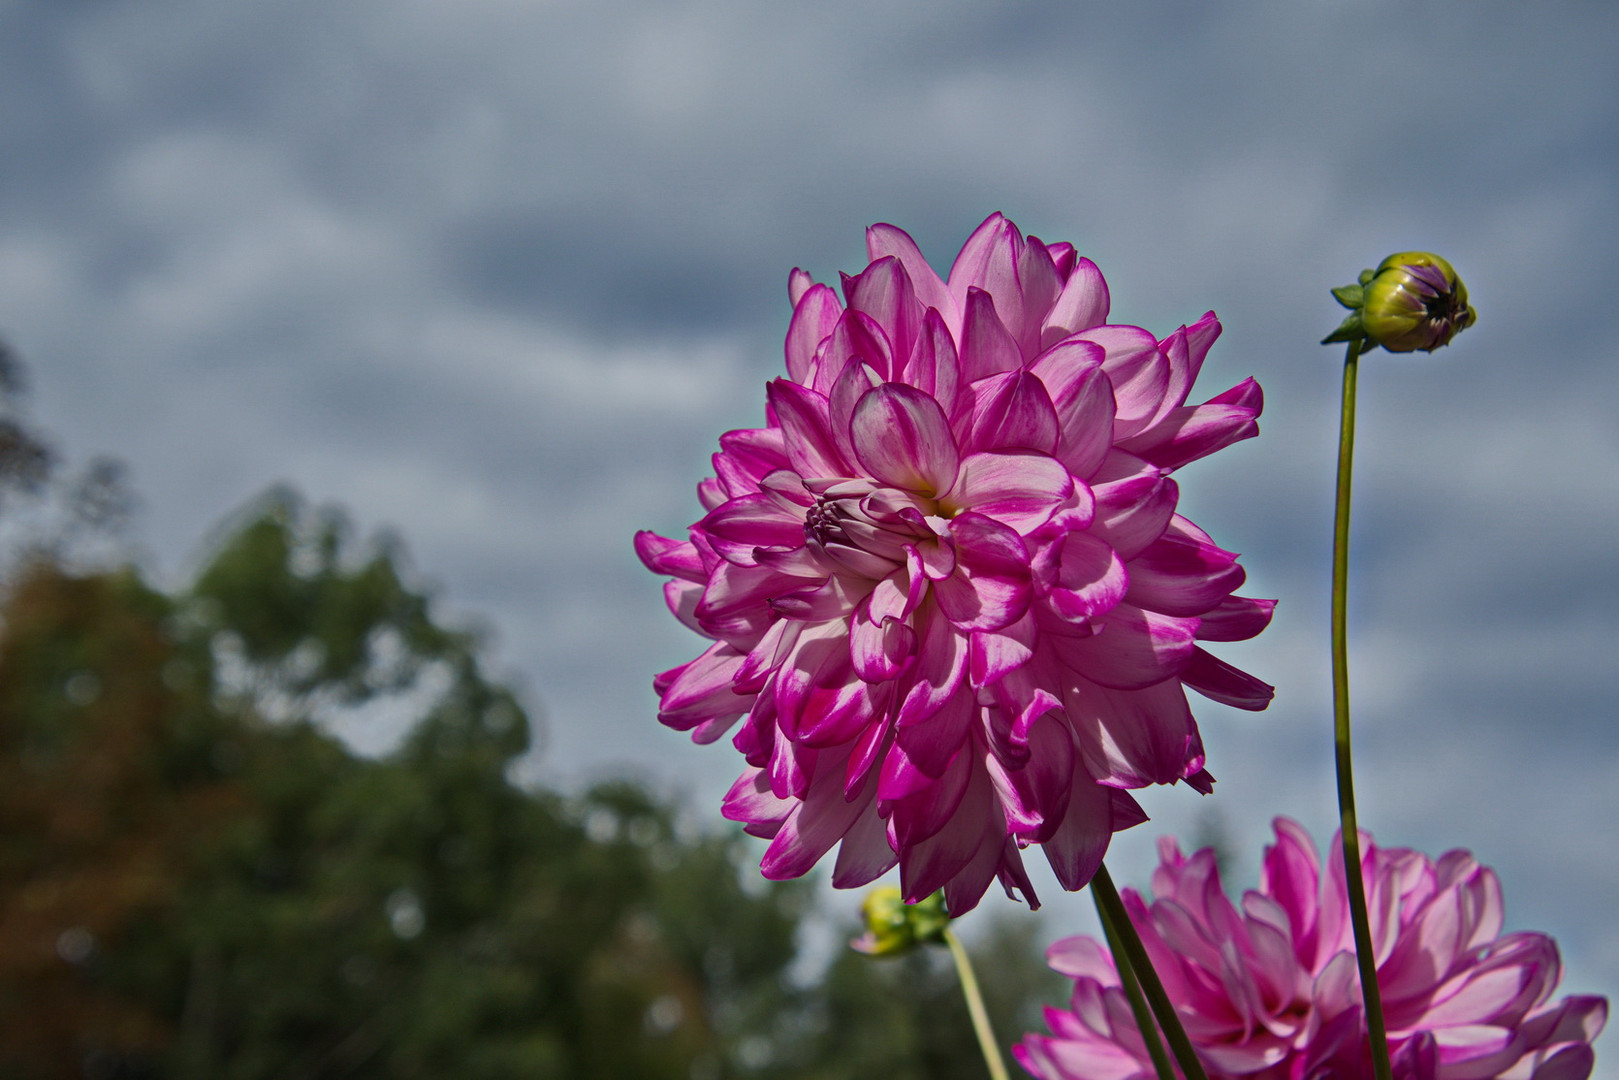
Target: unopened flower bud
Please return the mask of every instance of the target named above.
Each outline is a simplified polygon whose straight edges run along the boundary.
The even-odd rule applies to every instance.
[[[1332,290],[1335,298],[1352,312],[1324,343],[1362,339],[1366,348],[1381,346],[1391,352],[1434,351],[1476,321],[1476,311],[1468,304],[1466,287],[1445,258],[1426,252],[1404,252],[1386,258],[1375,270],[1363,271],[1357,284]]]
[[[920,944],[942,943],[950,919],[945,910],[942,890],[914,904],[905,904],[900,888],[885,886],[872,891],[862,904],[862,915],[867,933],[850,943],[853,948],[869,955],[882,957],[903,955]]]

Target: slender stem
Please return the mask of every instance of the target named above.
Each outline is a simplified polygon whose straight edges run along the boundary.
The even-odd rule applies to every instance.
[[[1119,936],[1123,952],[1141,983],[1142,988],[1186,1080],[1207,1080],[1207,1076],[1170,1000],[1132,923],[1105,865],[1098,868],[1091,885],[1096,901],[1107,912],[1107,918]]]
[[[947,928],[942,935],[952,954],[977,1038],[992,1080],[1009,1080],[1009,1074],[991,1026],[979,986],[969,957],[957,936]]]
[[[1360,340],[1348,343],[1344,367],[1340,440],[1337,472],[1332,579],[1332,662],[1337,782],[1345,875],[1376,1080],[1391,1080],[1392,1074],[1362,874],[1357,819],[1353,787],[1346,622],[1350,513],[1357,368]]]
[[[1158,1030],[1131,963],[1123,951],[1118,933],[1096,892],[1092,890],[1099,918],[1135,1020],[1159,1080],[1177,1080],[1172,1064],[1159,1036]]]

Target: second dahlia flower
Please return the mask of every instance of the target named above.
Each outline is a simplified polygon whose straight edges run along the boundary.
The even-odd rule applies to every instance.
[[[1125,906],[1212,1080],[1358,1080],[1373,1075],[1341,859],[1328,859],[1324,884],[1314,845],[1296,822],[1276,820],[1277,843],[1266,852],[1259,888],[1234,905],[1222,890],[1212,849],[1185,858],[1172,839],[1162,840],[1151,905],[1125,889]],[[1450,851],[1436,861],[1412,850],[1378,848],[1362,833],[1362,867],[1395,1078],[1411,1080],[1585,1080],[1594,1062],[1590,1044],[1606,1022],[1607,1000],[1590,995],[1551,1000],[1560,978],[1560,958],[1553,940],[1539,933],[1503,934],[1503,898],[1497,876],[1464,851]],[[1069,1010],[1047,1009],[1051,1035],[1029,1035],[1014,1051],[1026,1069],[1041,1080],[1152,1080],[1156,1075],[1110,955],[1093,939],[1077,937],[1058,942],[1047,954],[1054,968],[1076,980]]]
[[[765,426],[726,433],[699,495],[707,511],[682,541],[641,532],[636,548],[648,568],[671,577],[665,593],[672,612],[713,643],[695,660],[656,677],[661,721],[706,744],[731,730],[747,767],[724,801],[724,813],[771,842],[761,867],[768,878],[800,876],[838,844],[834,885],[860,887],[899,863],[904,898],[914,902],[942,888],[952,915],[971,909],[994,878],[1035,904],[1019,849],[1040,843],[1064,888],[1082,888],[1098,867],[1112,833],[1145,818],[1125,789],[1183,780],[1205,792],[1212,783],[1184,687],[1241,708],[1263,709],[1272,688],[1208,654],[1198,642],[1248,639],[1267,625],[1273,602],[1234,597],[1245,572],[1177,507],[1176,468],[1256,433],[1262,394],[1251,379],[1198,406],[1186,400],[1220,325],[1211,313],[1161,339],[1142,328],[1108,323],[1109,291],[1098,269],[1067,244],[1046,245],[994,214],[971,235],[944,279],[930,268],[907,233],[885,224],[867,230],[870,264],[835,290],[793,271],[785,377],[768,384]]]

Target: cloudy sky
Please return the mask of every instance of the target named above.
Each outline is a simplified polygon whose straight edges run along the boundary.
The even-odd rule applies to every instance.
[[[1608,4],[1417,0],[1077,3],[424,0],[146,0],[0,1],[0,332],[32,368],[32,417],[74,458],[102,452],[127,460],[143,504],[137,534],[156,572],[178,581],[218,519],[277,480],[348,508],[363,528],[397,528],[452,616],[484,618],[497,634],[499,662],[547,717],[533,776],[562,786],[628,769],[710,807],[739,764],[726,746],[696,748],[655,724],[649,675],[696,652],[629,551],[635,528],[678,533],[698,512],[693,490],[720,431],[761,422],[763,383],[779,369],[789,268],[802,265],[823,281],[864,264],[863,226],[885,220],[908,228],[938,266],[995,209],[1049,241],[1072,240],[1108,274],[1116,318],[1165,332],[1214,308],[1227,326],[1199,382],[1205,397],[1253,374],[1266,388],[1263,434],[1183,473],[1184,509],[1250,568],[1250,592],[1283,600],[1272,630],[1223,654],[1278,685],[1276,705],[1258,716],[1201,708],[1217,794],[1151,793],[1152,822],[1115,842],[1117,877],[1140,881],[1161,830],[1194,832],[1216,816],[1252,878],[1272,814],[1295,814],[1323,839],[1333,823],[1326,662],[1326,577],[1339,353],[1314,344],[1339,318],[1327,291],[1397,249],[1438,249],[1466,276],[1481,322],[1443,354],[1363,364],[1353,624],[1362,821],[1385,843],[1473,849],[1504,875],[1511,925],[1558,934],[1575,989],[1619,992],[1619,810],[1618,639],[1619,367],[1602,327],[1619,274],[1619,10]],[[1078,924],[1080,906],[1054,904],[1050,937]]]

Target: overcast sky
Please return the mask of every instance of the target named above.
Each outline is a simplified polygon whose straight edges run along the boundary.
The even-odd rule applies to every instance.
[[[497,634],[499,662],[545,716],[544,749],[529,774],[563,786],[629,769],[711,811],[741,762],[725,744],[700,749],[656,725],[649,676],[697,652],[629,550],[635,528],[678,534],[699,513],[693,490],[722,429],[758,425],[787,322],[786,272],[801,265],[825,281],[864,265],[863,227],[884,220],[909,229],[938,267],[992,209],[1048,241],[1071,240],[1108,275],[1116,318],[1165,333],[1213,307],[1227,326],[1199,380],[1200,400],[1252,374],[1267,391],[1261,436],[1185,470],[1183,509],[1248,566],[1251,594],[1282,599],[1271,630],[1221,654],[1279,687],[1267,714],[1199,709],[1218,789],[1206,800],[1181,787],[1149,795],[1152,821],[1115,841],[1116,876],[1142,881],[1156,835],[1218,818],[1252,879],[1272,814],[1292,813],[1324,840],[1333,822],[1325,633],[1330,501],[1340,353],[1316,345],[1341,314],[1326,291],[1398,249],[1437,249],[1465,276],[1481,321],[1442,354],[1363,362],[1352,624],[1362,820],[1384,844],[1471,848],[1503,874],[1510,925],[1557,934],[1576,990],[1619,992],[1619,724],[1619,567],[1619,362],[1605,328],[1619,274],[1619,10],[1610,4],[1412,0],[1060,3],[311,0],[0,0],[0,332],[32,369],[32,415],[70,457],[122,457],[143,503],[137,534],[156,572],[179,581],[213,523],[275,481],[349,508],[361,528],[396,528],[451,615],[484,618]],[[1055,904],[1048,937],[1078,925],[1084,905]]]

